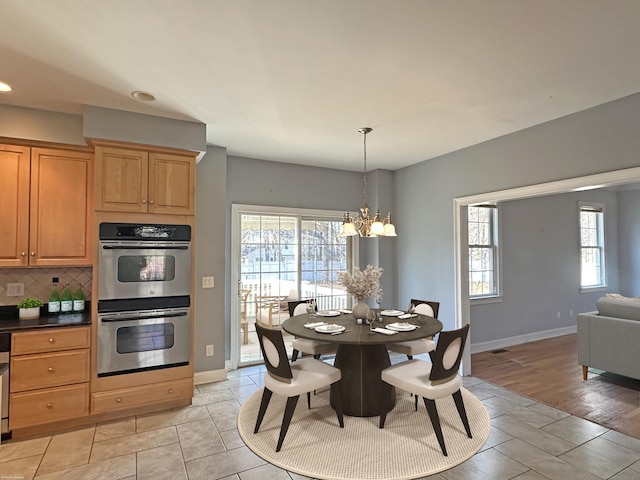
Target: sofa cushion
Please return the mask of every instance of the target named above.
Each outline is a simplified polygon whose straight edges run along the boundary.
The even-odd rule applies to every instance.
[[[631,301],[624,299],[601,297],[596,303],[599,315],[618,318],[640,321],[640,302],[636,301]]]

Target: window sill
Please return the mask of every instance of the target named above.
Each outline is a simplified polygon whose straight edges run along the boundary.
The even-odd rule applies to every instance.
[[[502,301],[502,297],[501,295],[497,295],[495,296],[477,297],[469,299],[470,303],[471,306],[478,305],[496,303],[501,303]]]
[[[607,288],[606,284],[601,286],[587,287],[580,287],[580,293],[592,293],[603,292],[607,292]]]

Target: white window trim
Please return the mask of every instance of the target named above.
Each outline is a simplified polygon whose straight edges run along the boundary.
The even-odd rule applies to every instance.
[[[495,215],[493,228],[494,232],[494,241],[496,244],[495,253],[496,257],[495,262],[496,263],[494,275],[496,276],[496,294],[478,296],[469,296],[470,305],[478,305],[483,304],[498,303],[502,302],[503,296],[502,279],[503,275],[502,248],[502,230],[501,226],[502,216],[500,205],[496,203],[491,205],[495,208]],[[478,204],[473,205],[468,205],[468,207],[479,206],[483,206]],[[467,246],[468,244],[468,237],[467,239]],[[469,276],[467,271],[467,277]]]
[[[606,234],[606,215],[605,204],[586,201],[578,201],[578,250],[580,254],[579,285],[579,292],[583,293],[606,292],[608,287],[608,280],[606,260],[606,239],[604,238]],[[598,285],[588,286],[582,286],[582,251],[581,230],[580,215],[584,207],[589,207],[595,210],[600,210],[602,213],[602,231],[601,233],[603,238],[602,257],[603,283]]]

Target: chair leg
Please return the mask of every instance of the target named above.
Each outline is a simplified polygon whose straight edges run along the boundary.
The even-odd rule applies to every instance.
[[[285,437],[289,427],[299,396],[289,397],[287,400],[286,406],[284,414],[278,442],[276,449],[276,453],[280,451]]]
[[[258,415],[254,430],[254,433],[257,433],[267,409],[269,403],[272,396],[272,392],[265,387],[264,388]]]
[[[442,431],[439,416],[437,411],[436,404],[434,400],[428,399],[423,397],[424,402],[432,424],[433,428],[444,456],[448,456],[446,449]]]
[[[460,390],[456,391],[458,392],[453,393],[453,397],[459,414],[465,428],[467,434],[470,439],[472,436],[468,419]]]
[[[310,392],[307,392],[307,397],[308,409],[312,408],[311,407],[311,402],[310,398],[311,398]],[[314,393],[315,395],[315,392]]]
[[[341,397],[341,385],[339,381],[331,384],[330,388],[331,390],[330,397],[335,399],[335,407],[336,413],[340,427],[340,428],[344,428],[343,411]]]
[[[321,354],[315,354],[314,353],[313,358],[319,360],[321,356]]]
[[[380,429],[384,428],[385,420],[386,422],[387,408],[387,402],[385,401],[389,394],[391,387],[392,386],[383,381],[381,385],[381,398],[380,403],[382,410],[380,413],[379,427]]]
[[[413,355],[407,355],[407,357],[410,361],[411,360],[413,359]]]
[[[294,349],[292,353],[292,362],[295,362],[297,359],[299,352],[297,349]]]
[[[418,396],[416,395],[414,395],[415,410],[413,411],[417,411],[418,409]]]

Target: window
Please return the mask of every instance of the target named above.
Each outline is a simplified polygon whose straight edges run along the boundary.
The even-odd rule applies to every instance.
[[[498,210],[497,205],[477,205],[468,207],[468,233],[469,255],[469,298],[495,297],[499,295],[498,254],[497,228]]]
[[[580,236],[581,258],[581,288],[587,288],[602,287],[606,286],[605,277],[604,238],[604,205],[598,204],[591,204],[580,202],[579,206],[580,212]]]

